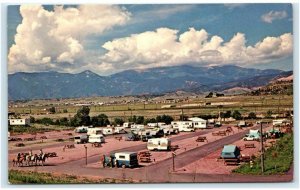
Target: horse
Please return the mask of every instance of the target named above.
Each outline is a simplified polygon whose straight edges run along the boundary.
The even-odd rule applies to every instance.
[[[37,164],[37,156],[38,158],[37,154],[33,154],[35,155],[27,155],[26,157],[27,165],[30,166],[31,166],[35,163],[36,166]]]
[[[42,166],[44,166],[44,163],[48,157],[48,154],[42,153],[44,154],[42,154],[38,156],[37,157],[37,161],[42,163]]]
[[[16,159],[13,159],[12,163],[13,161],[13,166],[15,166],[15,165],[19,167],[21,164],[23,167],[23,161],[27,160],[26,159],[26,157],[24,153],[22,153],[20,154],[19,152]]]

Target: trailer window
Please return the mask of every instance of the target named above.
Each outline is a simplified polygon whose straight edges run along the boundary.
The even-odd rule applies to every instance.
[[[124,155],[120,155],[119,158],[121,159],[125,159],[125,156]]]

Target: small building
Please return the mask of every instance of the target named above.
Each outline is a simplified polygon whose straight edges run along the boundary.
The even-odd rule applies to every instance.
[[[30,119],[28,118],[23,119],[25,118],[21,119],[9,119],[9,125],[18,126],[29,126],[30,124]]]
[[[240,152],[239,148],[235,145],[225,145],[223,148],[222,152],[221,153],[221,158],[226,159],[234,159],[239,158],[240,154]]]

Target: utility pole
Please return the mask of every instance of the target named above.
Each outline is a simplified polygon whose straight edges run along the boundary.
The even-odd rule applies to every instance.
[[[183,109],[181,109],[181,120],[184,121],[184,118]]]
[[[261,143],[261,171],[263,175],[264,171],[264,151],[263,136],[263,122],[261,122],[260,130],[261,132],[260,138],[261,137],[260,139]]]
[[[172,160],[173,172],[175,171],[175,159],[176,153],[174,152],[172,152]]]
[[[86,163],[87,166],[87,147],[88,146],[84,145],[85,151]]]

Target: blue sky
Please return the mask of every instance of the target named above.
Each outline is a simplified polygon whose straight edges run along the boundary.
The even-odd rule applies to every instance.
[[[116,19],[111,23],[107,23],[100,20],[94,20],[95,24],[104,25],[97,27],[81,25],[87,29],[69,34],[67,29],[55,25],[57,19],[61,20],[66,15],[56,14],[50,17],[47,13],[56,12],[52,6],[44,6],[36,9],[35,13],[31,14],[32,8],[24,8],[24,19],[20,14],[20,6],[8,6],[8,47],[10,52],[9,59],[9,72],[26,71],[30,72],[52,70],[63,72],[78,72],[88,69],[102,75],[107,75],[127,69],[140,69],[160,66],[169,66],[192,63],[196,66],[205,66],[221,64],[234,64],[245,67],[260,68],[276,68],[284,70],[292,70],[292,52],[288,49],[274,49],[267,47],[269,43],[282,47],[286,47],[284,40],[292,37],[283,34],[293,34],[292,9],[291,4],[238,4],[234,5],[214,4],[198,4],[176,5],[172,4],[136,5],[120,5],[107,12],[100,8],[98,14],[94,7],[95,14],[81,13],[86,21],[95,19],[95,16]],[[50,37],[63,39],[71,44],[54,53],[49,53],[49,47],[42,47],[52,38],[38,35],[42,32],[47,33],[52,27],[57,31],[65,32]],[[20,41],[15,42],[16,28],[28,17],[27,21],[23,23],[19,33],[20,38],[34,38],[33,43]],[[217,36],[222,39],[221,43],[212,49],[204,48],[204,44],[210,42],[212,36]],[[188,39],[193,38],[203,45],[199,46],[187,41],[181,41],[180,37],[185,32]],[[244,42],[244,46],[237,46],[233,43],[225,47],[226,43],[230,42],[237,33],[243,34],[238,36],[235,41],[239,44]],[[31,27],[33,22],[38,24],[40,33],[36,33],[36,29],[29,31],[25,28]],[[43,12],[46,19],[54,19],[52,21],[41,19],[35,14],[38,9]],[[152,46],[139,48],[147,38]],[[63,11],[68,8],[80,9],[75,5],[70,6],[64,6]],[[260,48],[254,46],[268,38]],[[241,51],[236,59],[228,58],[236,56],[234,51]],[[161,44],[161,40],[166,38],[174,39]],[[132,46],[137,46],[130,52],[125,51]],[[213,53],[206,57],[202,55],[207,52]],[[251,61],[251,56],[261,57]],[[159,51],[154,51],[161,47],[165,52]],[[33,60],[31,54],[39,55]],[[18,44],[14,49],[10,49],[13,44]],[[177,55],[175,51],[180,51],[183,55]],[[166,29],[160,32],[156,30],[160,28]],[[26,49],[26,53],[20,53],[22,49]],[[71,50],[76,43],[75,52]],[[72,36],[72,42],[66,39]],[[244,50],[228,48],[230,47],[239,48]],[[213,55],[218,55],[214,60]],[[118,14],[118,18],[112,14]],[[35,46],[35,40],[39,41]],[[194,57],[202,57],[201,60]],[[200,32],[201,28],[205,31]],[[188,53],[194,51],[196,53]]]

